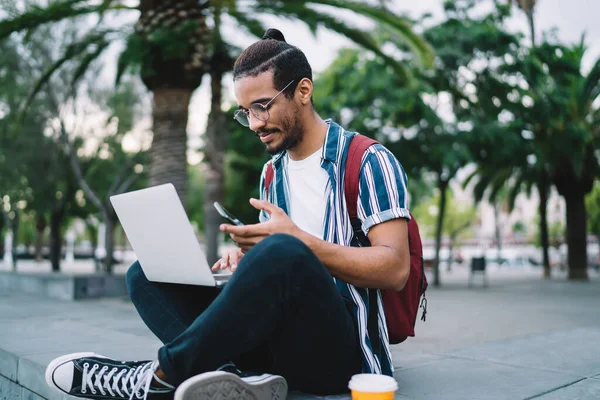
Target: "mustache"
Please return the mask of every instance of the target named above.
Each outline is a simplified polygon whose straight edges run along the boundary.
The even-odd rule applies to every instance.
[[[255,131],[256,136],[262,136],[280,132],[280,130],[276,128],[271,128],[273,129],[262,129]]]

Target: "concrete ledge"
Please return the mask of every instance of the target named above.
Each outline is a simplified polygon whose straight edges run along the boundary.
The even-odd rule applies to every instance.
[[[90,274],[78,274],[74,275],[58,273],[24,273],[0,271],[0,291],[9,292],[18,292],[59,299],[64,300],[79,300],[91,298],[112,297],[127,296],[126,284],[124,275]]]
[[[598,399],[600,389],[600,347],[596,345],[600,339],[600,326],[573,327],[562,328],[506,338],[434,353],[423,351],[410,351],[411,346],[399,345],[392,348],[395,369],[394,376],[400,385],[395,399],[413,400],[516,399]],[[161,344],[142,322],[131,303],[118,298],[83,301],[64,301],[15,293],[6,293],[0,290],[0,400],[67,400],[64,396],[46,385],[44,375],[45,368],[52,359],[67,353],[90,351],[120,359],[147,360],[155,358]],[[291,393],[289,400],[324,399],[299,393]],[[325,399],[350,399],[349,394],[325,397]],[[585,286],[575,286],[580,291]]]

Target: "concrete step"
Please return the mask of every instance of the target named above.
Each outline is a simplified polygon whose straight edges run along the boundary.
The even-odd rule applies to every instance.
[[[124,275],[110,275],[99,273],[77,274],[53,273],[42,272],[40,273],[24,273],[8,271],[0,271],[0,292],[19,292],[39,296],[59,299],[64,300],[79,300],[106,297],[118,297],[127,296],[126,284]]]

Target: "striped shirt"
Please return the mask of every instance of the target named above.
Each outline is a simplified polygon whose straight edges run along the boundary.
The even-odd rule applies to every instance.
[[[375,225],[397,218],[410,218],[407,203],[407,179],[402,167],[392,153],[379,143],[370,147],[362,156],[357,211],[358,217],[362,222],[362,229],[365,234]],[[359,246],[353,235],[353,231],[345,200],[343,184],[344,168],[350,141],[356,133],[346,131],[332,120],[327,120],[329,127],[325,140],[321,157],[321,166],[329,175],[325,198],[327,202],[324,219],[322,240],[345,246]],[[334,278],[337,287],[346,302],[358,332],[363,359],[362,372],[383,374],[392,376],[393,368],[381,292],[377,290],[379,334],[377,338],[370,338],[367,327],[369,315],[369,289],[358,287]],[[289,215],[289,191],[287,173],[287,158],[284,152],[273,157],[274,177],[268,191],[268,201],[281,208]],[[265,199],[266,193],[264,186],[265,173],[268,162],[263,169],[260,184],[261,199]],[[268,219],[268,215],[262,210],[259,217],[262,223]],[[374,340],[379,341],[379,346],[373,346]],[[379,353],[372,350],[379,348]]]

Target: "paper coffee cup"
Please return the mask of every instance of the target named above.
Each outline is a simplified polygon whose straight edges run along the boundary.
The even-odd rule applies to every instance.
[[[385,375],[373,374],[357,374],[352,377],[348,385],[348,386],[351,391],[353,400],[393,400],[395,392],[398,387],[396,380],[393,378]]]

